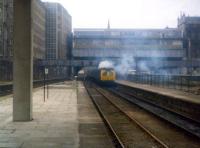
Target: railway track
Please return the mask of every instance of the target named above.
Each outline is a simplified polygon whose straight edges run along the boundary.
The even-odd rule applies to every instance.
[[[180,115],[189,120],[191,120],[200,124],[200,118],[199,120],[200,111],[200,107],[198,103],[190,102],[189,100],[185,100],[185,101],[181,99],[170,97],[169,96],[158,93],[153,92],[140,89],[132,87],[125,85],[117,84],[118,90],[122,91],[123,89],[123,93],[128,91],[128,95],[132,97],[139,99],[137,100],[142,100],[149,103],[169,111]]]
[[[182,129],[199,138],[200,138],[200,123],[190,118],[184,116],[179,113],[173,112],[157,105],[147,101],[143,99],[142,100],[137,98],[134,94],[129,91],[118,89],[114,88],[116,89],[111,88],[113,89],[109,89],[110,91],[116,95],[117,95],[128,101],[137,105],[146,110],[163,119]]]
[[[168,146],[152,133],[136,120],[129,115],[121,109],[118,105],[114,103],[110,100],[110,96],[105,95],[102,89],[101,88],[97,88],[94,85],[90,86],[86,83],[86,87],[89,94],[98,110],[106,124],[109,129],[114,137],[114,142],[115,140],[116,147],[147,147],[160,148],[160,147],[164,148],[168,148]]]
[[[137,104],[124,99],[125,96],[120,96],[119,93],[123,93],[119,91],[121,90],[117,90],[117,92],[112,91],[106,88],[101,88],[93,85],[91,86],[86,86],[87,90],[99,112],[110,130],[113,136],[116,143],[116,147],[164,147],[189,148],[187,147],[194,148],[200,148],[200,141],[198,135],[194,135],[194,134],[186,130],[181,128],[177,128],[177,125],[171,124],[172,122],[167,121],[162,119],[153,113],[146,109],[147,106],[142,107]],[[154,110],[162,115],[166,116],[163,110],[162,113],[156,109]],[[182,122],[181,121],[178,117],[178,122]]]

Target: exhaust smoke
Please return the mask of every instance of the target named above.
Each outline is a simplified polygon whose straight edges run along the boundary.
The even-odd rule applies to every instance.
[[[107,68],[113,68],[113,63],[109,61],[101,61],[99,64],[98,69]]]

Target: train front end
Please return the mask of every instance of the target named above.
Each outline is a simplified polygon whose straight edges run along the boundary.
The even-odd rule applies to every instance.
[[[114,69],[112,68],[101,68],[103,69],[99,69],[100,75],[100,81],[105,84],[113,84],[116,79],[116,73]]]

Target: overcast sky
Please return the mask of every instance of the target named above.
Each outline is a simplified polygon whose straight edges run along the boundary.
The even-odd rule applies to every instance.
[[[73,23],[73,28],[107,28],[108,19],[110,20],[110,24],[111,28],[163,28],[167,26],[170,27],[177,27],[177,17],[180,16],[180,12],[184,12],[186,15],[193,16],[200,16],[200,0],[42,0],[47,1],[60,2],[68,11],[71,14]]]

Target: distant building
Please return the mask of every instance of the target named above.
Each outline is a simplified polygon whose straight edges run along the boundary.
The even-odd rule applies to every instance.
[[[3,2],[4,1],[0,0],[0,56],[3,56],[4,51],[3,50]]]
[[[3,59],[9,59],[13,54],[13,21],[13,0],[0,0],[0,58]]]
[[[11,59],[13,55],[13,0],[0,0],[0,53],[1,59]],[[33,45],[34,59],[44,59],[45,57],[45,9],[43,3],[39,0],[34,0],[33,3],[33,20],[32,33],[33,41]]]
[[[13,0],[0,0],[0,80],[12,80],[13,60],[13,9]],[[45,9],[43,3],[39,0],[33,0],[33,6],[32,4],[33,9],[32,14],[33,19],[32,24],[32,45],[34,61],[34,70],[36,66],[37,67],[35,63],[39,60],[40,61],[44,59],[45,57]],[[34,72],[35,74],[35,69]]]
[[[178,28],[182,31],[182,35],[185,40],[185,46],[187,49],[187,53],[186,57],[189,59],[200,59],[200,17],[192,17],[186,16],[183,14],[178,20]]]
[[[33,15],[32,13],[33,18],[32,31],[33,43],[32,47],[33,46],[34,59],[45,59],[45,27],[46,23],[45,18],[45,8],[43,3],[39,0],[34,0],[33,3]]]
[[[176,71],[185,55],[185,51],[183,47],[183,40],[181,35],[181,31],[174,29],[168,28],[164,29],[74,29],[74,44],[73,51],[74,63],[76,64],[76,68],[79,69],[85,66],[97,66],[100,61],[105,59],[110,60],[117,65],[123,64],[126,66],[128,66],[124,64],[129,64],[130,68],[134,69],[143,70],[154,71],[154,72],[170,70],[170,72]]]
[[[73,48],[73,55],[75,71],[77,71],[86,66],[97,66],[101,60],[111,60],[116,65],[123,64],[132,63],[131,68],[134,69],[141,69],[148,70],[155,73],[188,74],[200,74],[200,17],[190,17],[183,14],[178,20],[178,28],[153,29],[110,29],[110,24],[107,29],[74,29]]]
[[[71,39],[72,22],[71,17],[67,11],[61,4],[57,3],[55,3],[45,2],[46,14],[46,59],[49,60],[67,60],[67,59],[69,52],[70,52],[68,46],[69,48],[68,41],[70,37]]]

